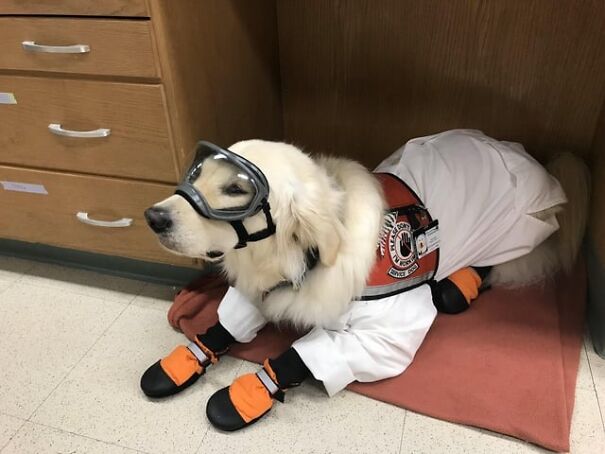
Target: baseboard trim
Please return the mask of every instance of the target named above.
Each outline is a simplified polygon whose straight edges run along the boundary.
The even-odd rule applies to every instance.
[[[0,255],[4,255],[84,269],[127,278],[168,285],[182,286],[204,273],[209,271],[209,268],[197,269],[143,261],[101,254],[92,253],[35,243],[4,239],[0,239]]]
[[[588,299],[587,316],[590,333],[595,351],[600,356],[605,358],[605,265],[598,256],[594,243],[589,236],[586,240],[585,250],[588,272]]]

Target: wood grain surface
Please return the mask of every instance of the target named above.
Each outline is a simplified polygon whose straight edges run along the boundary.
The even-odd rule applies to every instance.
[[[7,76],[0,75],[0,91],[14,93],[17,104],[0,104],[0,162],[40,168],[67,170],[95,174],[126,177],[174,183],[178,180],[161,85],[134,84],[50,78]],[[106,128],[112,130],[109,137],[85,139],[62,137],[53,134],[47,129],[50,123],[60,124],[63,128],[78,131],[85,131]]]
[[[194,145],[200,139],[210,140],[226,147],[239,140],[254,138],[277,139],[282,138],[282,114],[281,109],[276,14],[274,0],[180,0],[176,1],[150,0],[154,30],[167,92],[167,99],[177,146],[177,153],[182,165],[188,165]]]
[[[102,16],[148,17],[149,14],[145,0],[31,0],[0,0],[0,15],[5,14],[57,15],[79,15]]]
[[[601,264],[605,264],[605,105],[593,144],[591,160],[592,180],[591,211],[590,209],[589,229],[591,241],[596,250],[597,255],[601,262]]]
[[[143,217],[144,209],[173,193],[173,186],[138,182],[118,179],[86,176],[63,173],[22,169],[0,165],[2,181],[41,185],[47,190],[47,195],[34,193],[7,191],[0,188],[0,230],[2,237],[82,250],[140,259],[192,266],[193,261],[175,256],[166,252],[160,247],[154,234],[147,226]],[[78,211],[87,212],[94,219],[109,221],[125,218],[133,218],[133,225],[125,228],[104,228],[87,225],[77,220],[76,215]]]
[[[476,128],[498,138],[522,141],[536,157],[543,159],[554,150],[564,148],[586,155],[589,151],[605,91],[605,2],[597,0],[579,2],[542,0],[371,0],[279,0],[278,5],[279,39],[286,139],[314,150],[347,155],[373,166],[410,138],[458,127]]]
[[[145,78],[159,78],[159,70],[156,63],[151,36],[151,27],[149,21],[94,19],[88,18],[0,17],[0,69],[41,71],[110,76],[125,76]],[[90,46],[90,52],[83,54],[52,54],[27,51],[22,48],[22,41],[33,41],[37,44],[59,46],[64,45],[85,44]]]

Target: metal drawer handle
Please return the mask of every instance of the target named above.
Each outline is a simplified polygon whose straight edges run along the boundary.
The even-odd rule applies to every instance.
[[[76,215],[77,219],[82,223],[98,227],[111,228],[122,228],[131,226],[134,220],[130,218],[124,218],[114,221],[105,221],[97,220],[89,218],[88,212],[78,212]]]
[[[54,46],[38,44],[33,41],[23,41],[22,44],[23,49],[33,52],[44,53],[71,54],[79,54],[86,53],[90,52],[90,46],[85,44],[80,44],[61,46]]]
[[[49,124],[48,129],[54,134],[60,136],[75,138],[97,138],[108,137],[111,133],[111,129],[102,128],[94,130],[88,131],[77,131],[64,129],[60,124]]]

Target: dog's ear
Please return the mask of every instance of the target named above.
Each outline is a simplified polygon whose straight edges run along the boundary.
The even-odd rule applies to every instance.
[[[321,263],[326,266],[330,266],[334,264],[342,243],[342,232],[344,228],[338,216],[341,193],[328,194],[324,193],[324,197],[308,198],[298,193],[289,200],[287,212],[281,215],[278,225],[278,237],[284,251],[293,241],[305,249],[316,247],[319,252]]]
[[[330,266],[334,264],[340,248],[342,240],[341,233],[343,227],[335,212],[333,216],[318,216],[318,213],[313,211],[305,213],[298,212],[294,217],[293,235],[304,248],[311,248],[315,247],[318,249],[321,263],[326,266]]]
[[[340,233],[341,227],[340,222],[336,217],[336,222],[321,222],[316,227],[315,237],[314,239],[319,252],[321,263],[326,266],[330,266],[334,264],[340,248],[342,239]]]

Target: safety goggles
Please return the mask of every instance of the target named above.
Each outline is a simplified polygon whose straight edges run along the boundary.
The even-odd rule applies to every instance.
[[[228,150],[208,142],[200,141],[197,145],[194,160],[175,192],[185,198],[201,216],[211,219],[226,221],[242,220],[259,212],[263,206],[263,200],[267,200],[269,193],[269,185],[262,171],[248,160]]]
[[[275,227],[272,220],[268,203],[269,185],[265,176],[259,168],[246,159],[226,149],[205,141],[200,141],[197,145],[193,162],[174,192],[181,196],[202,216],[209,219],[229,222],[237,232],[239,241],[237,248],[244,247],[248,241],[257,241],[275,233]],[[257,214],[262,209],[267,219],[267,229],[249,235],[242,222],[244,219]]]

